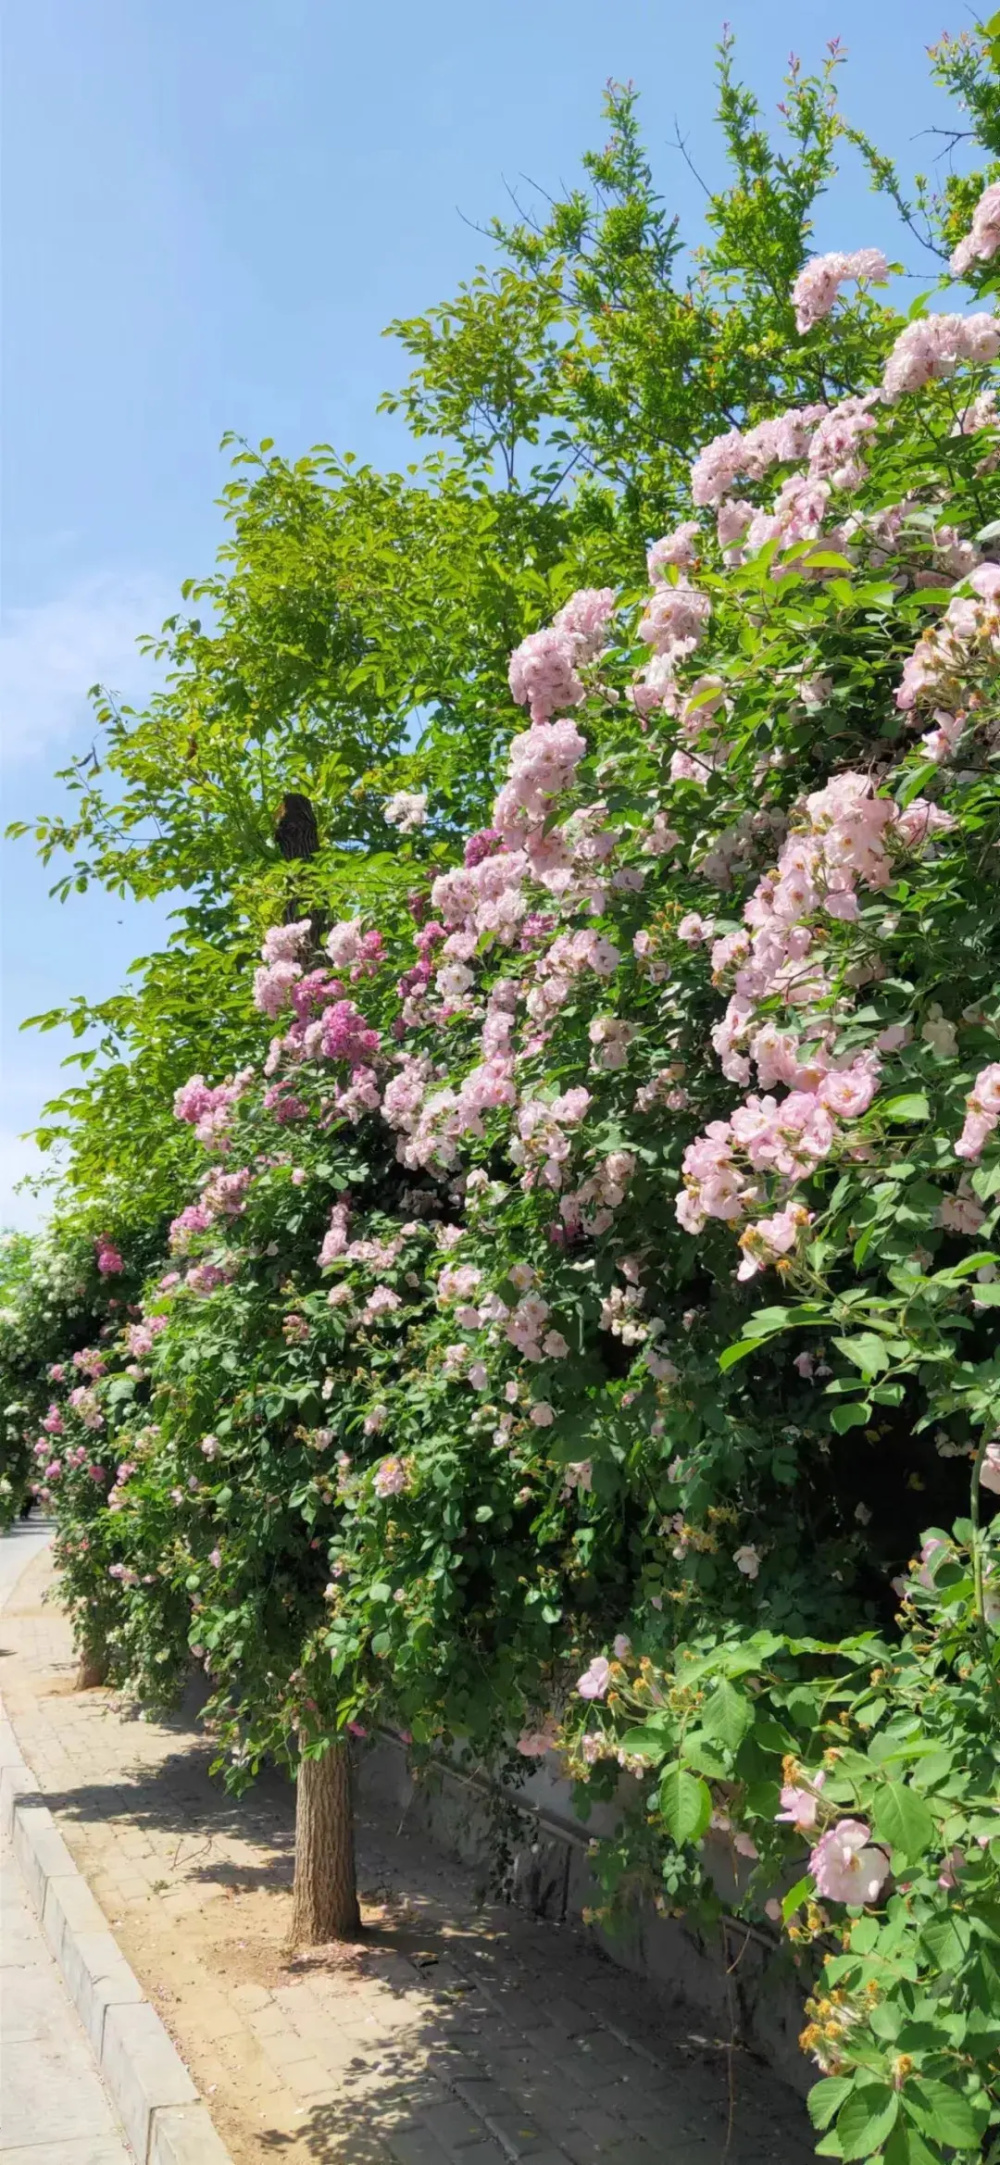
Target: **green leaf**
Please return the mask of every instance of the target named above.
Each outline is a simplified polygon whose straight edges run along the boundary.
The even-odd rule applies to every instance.
[[[628,1729],[620,1739],[620,1748],[627,1756],[647,1759],[652,1763],[657,1763],[666,1757],[671,1747],[671,1737],[647,1724]]]
[[[964,1917],[954,1912],[949,1912],[925,1924],[921,1933],[921,1941],[941,1971],[957,1971],[961,1966],[971,1946],[971,1930]]]
[[[837,2131],[844,2160],[867,2159],[877,2150],[891,2132],[899,2113],[899,2095],[887,2084],[879,2082],[862,2082],[856,2087],[839,2112],[837,2119]]]
[[[884,2152],[885,2165],[940,2165],[939,2154],[928,2149],[922,2138],[912,2126],[907,2127],[900,2118],[888,2139]]]
[[[744,1336],[751,1338],[762,1339],[785,1327],[792,1317],[792,1311],[787,1308],[769,1307],[757,1311],[747,1319],[744,1325]]]
[[[693,1730],[686,1733],[683,1748],[685,1765],[697,1773],[705,1775],[710,1779],[731,1779],[732,1771],[731,1756],[718,1741],[710,1737],[702,1730]]]
[[[917,1861],[936,1840],[937,1832],[934,1820],[925,1802],[910,1788],[901,1782],[881,1787],[876,1791],[872,1809],[872,1824],[878,1837],[909,1862]]]
[[[923,2134],[957,2149],[978,2149],[982,2128],[965,2095],[942,2080],[915,2076],[906,2085],[903,2094],[905,2109]]]
[[[836,1338],[833,1343],[861,1372],[866,1379],[873,1378],[889,1366],[889,1356],[882,1340],[871,1332],[864,1332],[853,1338]]]
[[[685,1770],[678,1762],[665,1769],[659,1788],[659,1806],[670,1835],[678,1845],[699,1840],[707,1828],[711,1814],[711,1795],[706,1783]]]
[[[718,1366],[721,1371],[727,1371],[750,1354],[758,1351],[761,1339],[744,1339],[728,1346],[718,1358]]]
[[[709,1697],[701,1711],[701,1721],[706,1731],[721,1740],[733,1753],[737,1750],[753,1719],[753,1709],[747,1695],[739,1690],[727,1679],[723,1679]]]
[[[916,1122],[928,1119],[930,1110],[926,1095],[921,1091],[901,1094],[885,1101],[878,1101],[878,1109],[885,1118],[901,1122]]]
[[[811,1874],[806,1874],[795,1883],[782,1899],[781,1907],[783,1923],[787,1924],[800,1908],[814,1893],[814,1882]]]
[[[807,2107],[814,2127],[821,2132],[828,2127],[853,2087],[853,2078],[842,2076],[825,2078],[816,2083],[808,2095]]]
[[[763,1750],[783,1755],[794,1751],[795,1741],[789,1732],[770,1716],[755,1713],[753,1724],[754,1740]]]
[[[936,1274],[940,1282],[946,1283],[963,1280],[980,1269],[1000,1262],[1000,1255],[995,1251],[980,1251],[964,1257],[948,1271]]]
[[[853,1401],[848,1403],[835,1405],[830,1409],[830,1424],[836,1433],[843,1433],[852,1428],[866,1426],[871,1417],[871,1408],[868,1401]]]

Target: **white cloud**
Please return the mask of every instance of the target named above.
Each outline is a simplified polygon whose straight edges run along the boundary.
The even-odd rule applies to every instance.
[[[21,764],[84,744],[89,725],[88,688],[99,681],[125,698],[134,697],[151,684],[155,672],[135,646],[142,632],[156,632],[175,601],[161,580],[147,574],[106,574],[81,579],[47,602],[6,609],[0,629],[0,744],[5,765]]]

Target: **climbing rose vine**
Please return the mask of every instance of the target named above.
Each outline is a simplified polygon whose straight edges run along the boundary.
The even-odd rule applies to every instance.
[[[739,1911],[787,1946],[813,1991],[804,2042],[821,2072],[812,2104],[825,2155],[905,2161],[979,2157],[1000,2119],[995,2010],[1000,1987],[1000,1583],[992,1499],[1000,1490],[997,1221],[1000,1204],[1000,787],[997,318],[982,310],[890,324],[878,380],[716,437],[693,460],[689,517],[651,546],[642,605],[607,588],[576,591],[510,658],[517,722],[491,820],[451,862],[436,834],[434,788],[385,803],[400,852],[376,913],[361,881],[349,914],[264,928],[253,994],[269,1043],[235,1078],[192,1076],[174,1106],[204,1147],[204,1172],[134,1313],[57,1373],[35,1443],[38,1493],[60,1513],[60,1557],[84,1636],[104,1638],[115,1673],[146,1698],[166,1697],[194,1657],[211,1678],[209,1717],[238,1777],[307,1736],[390,1717],[423,1749],[460,1742],[498,1764],[558,1753],[586,1799],[618,1797],[621,1832],[598,1855],[610,1909],[640,1886],[664,1909],[717,1914],[726,1873]],[[810,262],[791,296],[805,338],[847,282],[885,278],[876,249]],[[1000,241],[995,184],[983,196],[957,264],[988,263]],[[97,1270],[124,1266],[105,1233]]]

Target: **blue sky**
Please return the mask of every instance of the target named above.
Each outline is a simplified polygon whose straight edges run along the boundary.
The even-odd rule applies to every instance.
[[[676,118],[709,179],[720,171],[712,120],[712,50],[727,14],[738,36],[742,69],[772,112],[790,47],[812,63],[836,34],[851,53],[840,80],[845,107],[910,171],[939,148],[915,137],[944,115],[927,77],[926,44],[969,19],[961,0],[730,0],[694,9],[688,0],[514,0],[492,10],[461,0],[365,7],[317,0],[7,0],[5,86],[5,463],[3,521],[2,777],[5,820],[58,805],[52,770],[89,742],[85,688],[99,677],[129,697],[149,682],[133,641],[164,618],[184,577],[208,569],[221,532],[215,499],[226,474],[217,443],[227,427],[294,453],[321,439],[387,464],[406,455],[400,424],[374,413],[379,392],[403,371],[382,326],[448,295],[485,252],[470,224],[505,206],[504,185],[528,174],[550,189],[575,179],[580,151],[601,141],[601,87],[609,76],[635,79],[663,194],[696,234],[699,190],[670,143]],[[63,906],[46,898],[51,880],[24,842],[6,848],[3,917],[3,1110],[0,1116],[0,1223],[35,1223],[37,1206],[10,1188],[37,1159],[19,1137],[60,1082],[61,1034],[18,1033],[21,1019],[81,992],[96,998],[116,989],[130,960],[160,940],[165,913],[94,895]],[[849,165],[816,235],[819,248],[898,240]]]

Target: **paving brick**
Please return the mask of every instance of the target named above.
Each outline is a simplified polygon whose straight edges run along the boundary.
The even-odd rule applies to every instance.
[[[271,2063],[280,2071],[297,2063],[308,2062],[313,2065],[322,2058],[325,2073],[329,2073],[329,2063],[318,2047],[318,2040],[302,2038],[291,2025],[285,2025],[280,2032],[268,2033],[261,2038],[262,2047]]]
[[[476,2142],[462,2148],[455,2153],[455,2165],[507,2165],[506,2154],[496,2141],[486,2140]],[[559,2165],[565,2165],[565,2159],[559,2159]]]
[[[391,2154],[397,2165],[454,2165],[448,2153],[427,2129],[413,2128],[388,2133],[386,2140]]]
[[[292,1852],[293,1794],[270,1778],[238,1805],[208,1779],[205,1742],[180,1719],[165,1725],[127,1721],[111,1694],[66,1692],[73,1665],[67,1622],[55,1605],[39,1611],[39,1566],[31,1599],[5,1613],[5,1682],[23,1755],[69,1807],[50,1830],[85,1872],[111,1928],[138,1920],[153,1990],[158,1947],[170,1953],[169,1990],[161,2001],[201,2090],[238,2122],[247,2158],[279,2148],[291,2165],[485,2165],[719,2165],[726,2134],[726,2069],[723,2057],[687,2058],[683,2048],[694,2019],[635,1976],[613,1967],[578,1930],[480,1904],[470,1874],[431,1851],[392,1806],[363,1805],[357,1831],[364,1900],[381,1905],[387,1888],[397,1906],[371,1926],[365,1953],[343,1965],[313,1960],[253,1979],[210,1957],[197,1923],[223,1908],[227,1897],[265,1881],[287,1902]],[[737,2061],[737,2119],[726,2165],[805,2165],[813,2154],[802,2112],[773,2081]],[[135,2011],[108,1998],[125,1980],[91,1910],[89,1943],[99,2024],[119,2022]],[[177,2153],[154,2165],[190,2165],[182,2147],[201,2109],[190,2099],[161,2108]],[[7,1804],[18,1779],[9,1735],[0,1730],[0,1795]]]
[[[482,2138],[482,2122],[460,2102],[453,2100],[426,2110],[424,2116],[427,2126],[438,2141],[449,2151],[459,2150],[462,2146]]]
[[[595,2139],[579,2128],[570,2127],[560,2137],[562,2149],[572,2165],[601,2165],[602,2156],[600,2147]]]
[[[298,2059],[286,2060],[281,2063],[282,2078],[295,2096],[311,2100],[321,2097],[331,2097],[336,2094],[337,2086],[336,2077],[314,2056]]]

